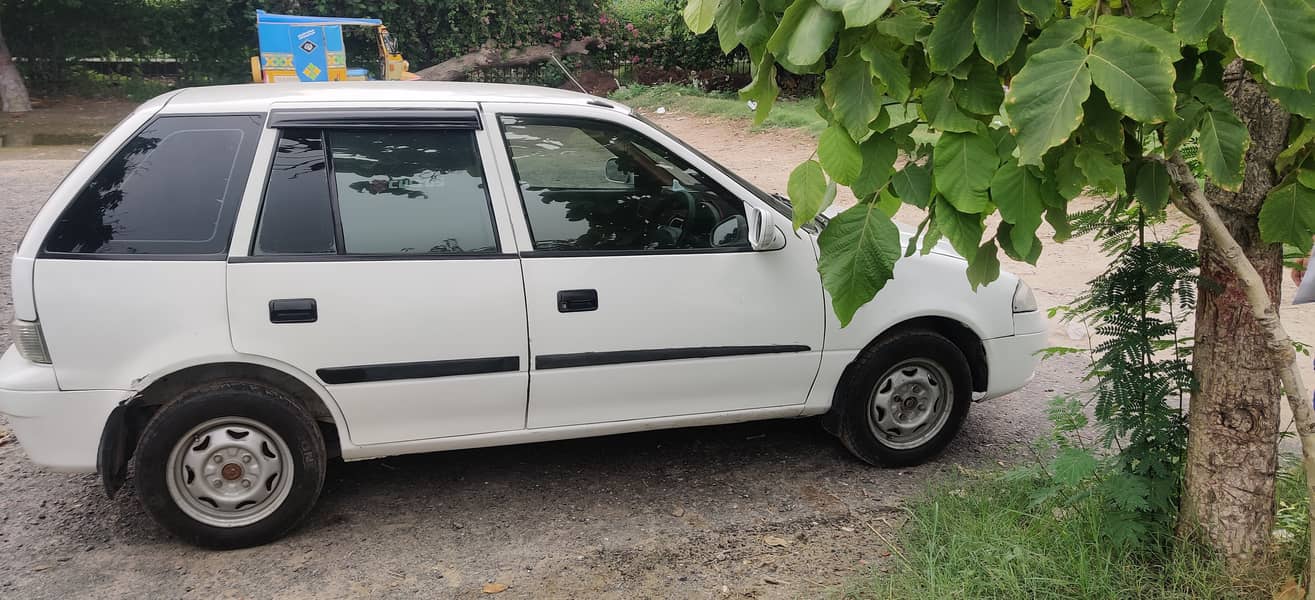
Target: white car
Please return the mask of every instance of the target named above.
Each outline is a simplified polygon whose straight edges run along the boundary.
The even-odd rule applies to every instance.
[[[894,279],[842,329],[818,277],[816,231],[791,232],[788,203],[753,186],[621,105],[591,96],[545,88],[480,84],[371,82],[210,87],[171,92],[143,104],[90,151],[47,200],[13,258],[14,345],[0,360],[0,409],[32,461],[61,472],[99,472],[111,496],[123,484],[130,460],[139,496],[154,519],[182,539],[209,547],[241,547],[276,540],[304,518],[321,492],[326,462],[724,423],[817,415],[860,460],[889,467],[923,462],[944,448],[959,430],[973,400],[1008,394],[1030,380],[1048,329],[1029,288],[1012,274],[971,292],[962,259],[943,247],[899,262]]]

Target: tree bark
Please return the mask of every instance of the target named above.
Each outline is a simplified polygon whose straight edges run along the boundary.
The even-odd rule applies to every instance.
[[[507,50],[499,49],[490,42],[475,51],[468,54],[450,59],[439,64],[421,70],[416,73],[422,80],[437,81],[454,81],[462,79],[471,71],[482,68],[530,65],[550,60],[555,57],[571,55],[586,54],[601,42],[597,37],[588,37],[558,46],[542,45]]]
[[[13,61],[5,40],[2,29],[0,29],[0,111],[7,112],[26,112],[32,110],[27,90],[21,75]]]
[[[1286,143],[1289,117],[1237,61],[1225,71],[1225,88],[1238,117],[1246,124],[1252,141],[1245,160],[1245,179],[1239,192],[1231,192],[1211,185],[1194,196],[1183,190],[1203,229],[1199,246],[1203,281],[1198,287],[1193,368],[1198,388],[1191,396],[1185,480],[1179,524],[1180,535],[1200,534],[1238,570],[1244,569],[1269,549],[1274,516],[1280,398],[1287,382],[1280,383],[1280,371],[1291,369],[1294,355],[1286,333],[1276,340],[1282,271],[1282,246],[1261,241],[1257,217],[1265,197],[1277,181],[1273,162]],[[1181,187],[1190,176],[1180,158],[1170,169]],[[1256,278],[1251,282],[1243,275],[1248,265]]]

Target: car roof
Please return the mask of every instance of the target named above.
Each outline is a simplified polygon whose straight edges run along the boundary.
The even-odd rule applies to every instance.
[[[602,104],[607,107],[625,109],[614,102],[578,92],[538,86],[463,82],[396,81],[352,81],[354,82],[249,84],[195,87],[169,93],[162,113],[213,113],[266,112],[276,103],[309,102],[379,103],[384,102],[484,102],[563,104]]]

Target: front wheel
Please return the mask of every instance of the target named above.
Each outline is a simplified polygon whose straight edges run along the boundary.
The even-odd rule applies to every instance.
[[[954,343],[939,334],[930,331],[912,330],[894,334],[864,351],[856,361],[839,398],[841,414],[838,434],[845,446],[856,456],[869,464],[896,467],[920,464],[939,454],[956,435],[967,415],[972,397],[972,381],[969,366],[963,354]]]
[[[237,548],[263,544],[281,537],[304,518],[318,498],[324,479],[326,453],[320,429],[302,407],[281,391],[257,383],[228,381],[208,384],[189,390],[154,414],[141,436],[135,455],[135,476],[138,493],[153,519],[176,536],[198,545],[215,548]]]

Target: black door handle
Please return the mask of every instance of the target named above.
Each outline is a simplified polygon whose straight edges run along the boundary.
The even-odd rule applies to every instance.
[[[596,290],[592,289],[579,289],[577,290],[564,290],[557,292],[557,304],[559,312],[564,313],[594,311],[598,309],[598,295]]]
[[[316,322],[318,317],[316,300],[312,298],[303,298],[299,299],[275,299],[269,301],[269,317],[271,323],[311,323]]]

